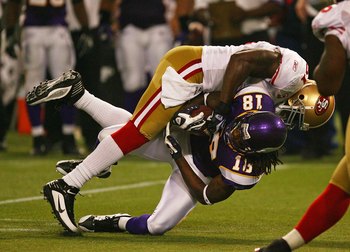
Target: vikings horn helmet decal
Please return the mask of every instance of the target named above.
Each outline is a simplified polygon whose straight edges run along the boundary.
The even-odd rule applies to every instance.
[[[241,153],[249,154],[254,153],[267,153],[275,151],[282,147],[287,137],[287,128],[282,119],[277,115],[271,112],[265,111],[257,111],[253,112],[249,112],[239,117],[238,117],[228,124],[224,130],[224,138],[227,145]]]

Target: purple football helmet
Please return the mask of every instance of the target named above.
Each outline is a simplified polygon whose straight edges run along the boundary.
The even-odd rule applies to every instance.
[[[226,144],[235,150],[244,154],[263,153],[267,153],[275,151],[282,147],[287,137],[287,127],[281,118],[277,115],[268,111],[257,111],[253,112],[249,112],[236,118],[225,127],[224,132],[224,137]]]

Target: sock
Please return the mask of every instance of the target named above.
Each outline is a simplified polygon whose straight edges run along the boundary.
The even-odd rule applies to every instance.
[[[134,234],[149,234],[147,223],[148,218],[152,215],[149,214],[145,214],[138,217],[132,217],[126,224],[126,228],[125,228],[129,233]]]
[[[106,138],[102,140],[93,152],[84,159],[82,163],[77,166],[74,170],[63,177],[64,181],[69,185],[77,188],[81,188],[87,181],[101,172],[124,156],[124,154],[116,143],[111,136],[107,136]]]
[[[78,108],[84,111],[90,115],[96,122],[104,128],[110,126],[118,124],[123,124],[128,122],[132,115],[127,111],[123,109],[114,106],[98,98],[91,94],[86,90],[83,95],[74,105]]]
[[[34,127],[42,125],[42,112],[41,105],[37,105],[33,106],[27,105],[27,109],[31,125]]]
[[[120,217],[119,222],[118,220],[118,225],[119,229],[124,230],[126,230],[126,226],[127,222],[133,217]]]
[[[327,230],[339,221],[343,216],[347,210],[350,202],[350,196],[344,191],[338,187],[333,184],[329,184],[326,188],[313,202],[309,207],[307,211],[302,218],[295,228],[300,234],[303,239],[307,243],[322,233]]]
[[[289,247],[293,250],[298,248],[304,245],[305,243],[304,239],[303,238],[300,234],[295,228],[286,235],[281,238],[283,239],[288,243]]]

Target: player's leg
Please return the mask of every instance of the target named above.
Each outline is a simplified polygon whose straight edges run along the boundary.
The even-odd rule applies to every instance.
[[[349,206],[350,200],[350,174],[349,151],[346,151],[346,155],[342,158],[332,176],[330,182],[326,188],[310,206],[300,221],[295,228],[295,229],[301,236],[304,242],[307,243],[336,224],[343,216],[346,212]],[[345,147],[346,146],[350,146],[350,125],[348,121]],[[304,244],[301,242],[296,244],[290,244],[293,250],[294,249]],[[288,242],[288,234],[286,238]]]
[[[47,29],[47,51],[48,69],[50,73],[53,78],[57,78],[63,73],[69,70],[74,68],[75,64],[75,57],[73,43],[71,39],[70,34],[67,28],[63,27],[51,27]],[[60,116],[62,123],[61,127],[62,137],[62,150],[64,154],[79,154],[74,135],[76,124],[76,108],[71,104],[63,104],[60,111]]]
[[[325,189],[312,203],[294,229],[280,239],[273,241],[268,247],[257,250],[261,252],[288,251],[294,250],[309,242],[336,224],[344,215],[349,207],[350,199],[350,178],[349,151],[346,151],[346,155],[342,158],[332,176],[330,182]],[[345,142],[346,140],[345,146],[349,146],[350,142],[350,119],[347,125],[347,131]]]
[[[161,62],[148,88],[138,104],[131,120],[119,130],[103,139],[99,144],[94,151],[89,154],[74,170],[66,175],[62,178],[66,185],[74,188],[79,189],[88,181],[93,177],[98,175],[107,167],[115,163],[125,155],[141,146],[158,135],[173,115],[180,107],[179,106],[166,109],[161,103],[161,98],[160,94],[162,82],[162,76],[169,65],[176,70],[181,70],[189,68],[190,72],[186,75],[188,81],[198,80],[197,83],[202,82],[198,79],[203,77],[202,72],[192,70],[190,67],[201,58],[201,48],[191,50],[191,47],[183,47],[185,48],[175,49],[170,51]],[[58,182],[45,185],[44,188],[51,185],[52,189]],[[61,81],[57,81],[58,85],[66,82],[66,78]],[[60,209],[56,207],[54,211],[58,213]],[[104,114],[104,111],[99,112]]]
[[[138,148],[157,136],[165,127],[175,113],[181,106],[172,107],[165,109],[161,101],[162,77],[169,65],[180,72],[187,70],[184,77],[187,81],[201,83],[203,76],[202,72],[195,68],[190,68],[201,58],[201,48],[185,47],[180,48],[176,48],[168,52],[160,63],[152,80],[149,86],[140,100],[130,120],[120,129],[104,139],[100,143],[94,151],[73,171],[65,176],[64,179],[69,184],[79,188],[87,181],[98,174],[110,165],[112,165],[125,155]]]
[[[24,68],[25,74],[24,87],[25,93],[32,89],[34,84],[40,82],[44,80],[46,76],[46,63],[45,59],[46,57],[44,40],[44,35],[41,29],[35,28],[24,28],[22,34],[22,44],[24,59]],[[27,106],[29,118],[31,123],[31,133],[33,141],[33,146],[32,155],[41,155],[46,153],[47,149],[45,135],[45,130],[43,124],[42,117],[42,105],[37,105],[35,106]]]
[[[61,160],[56,163],[56,169],[60,174],[65,175],[66,175],[75,169],[83,160]],[[108,136],[115,132],[125,125],[125,123],[122,123],[123,124],[118,124],[107,127],[101,130],[98,135],[96,142],[97,147],[98,143]],[[108,166],[101,172],[96,176],[99,178],[107,178],[111,175],[112,167],[113,166]],[[120,112],[122,112],[122,114],[129,114],[129,119],[131,116],[131,114],[125,110],[121,109],[120,108]],[[117,116],[116,114],[115,118],[119,118],[118,114]],[[152,141],[148,143],[152,143],[154,141]],[[122,122],[126,121],[122,120]]]
[[[163,234],[174,227],[176,225],[193,209],[196,204],[196,200],[191,195],[183,179],[179,170],[175,168],[167,181],[163,190],[161,199],[152,215],[146,214],[136,217],[127,216],[119,214],[103,216],[97,216],[91,215],[82,217],[79,222],[79,227],[85,231],[96,232],[118,232],[127,231],[133,234],[144,234],[159,235]]]
[[[149,66],[149,70],[153,75],[157,68],[158,64],[160,60],[173,45],[173,35],[171,30],[168,24],[160,24],[162,25],[157,25],[150,27],[147,31],[147,40],[149,41],[148,46],[146,50],[146,54],[147,64]]]
[[[163,190],[161,199],[152,215],[146,214],[137,217],[125,216],[125,214],[119,214],[103,216],[95,216],[91,215],[83,217],[79,222],[82,229],[86,231],[105,232],[114,232],[127,231],[133,234],[146,234],[159,235],[163,234],[178,224],[194,207],[197,201],[192,196],[186,184],[183,179],[180,171],[171,157],[167,148],[164,144],[164,137],[161,135],[131,153],[149,159],[172,163],[173,170],[166,183]],[[195,166],[193,162],[188,134],[183,132],[175,132],[177,138],[183,149],[184,156],[192,168],[205,184],[209,183],[210,179],[204,176]]]
[[[147,40],[145,36],[145,31],[130,24],[122,30],[120,35],[116,41],[116,46],[117,50],[115,51],[118,64],[119,71],[121,75],[123,87],[124,95],[124,108],[131,112],[134,110],[136,105],[142,94],[142,92],[147,85],[146,70],[146,58],[145,51]],[[160,58],[157,58],[157,64],[159,64]]]

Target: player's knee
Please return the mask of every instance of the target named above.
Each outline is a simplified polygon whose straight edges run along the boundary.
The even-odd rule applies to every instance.
[[[103,129],[99,132],[98,136],[98,140],[100,143],[103,139],[112,134],[121,128],[124,125],[112,125],[114,126],[110,126]]]

